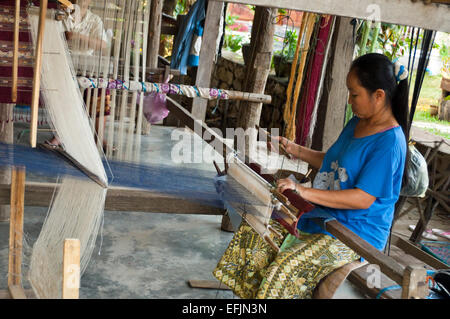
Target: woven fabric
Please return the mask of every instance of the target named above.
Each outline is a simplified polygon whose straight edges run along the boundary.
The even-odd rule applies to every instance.
[[[12,103],[11,89],[12,85],[12,67],[13,61],[15,6],[15,0],[2,0],[0,3],[0,103]],[[21,0],[20,3],[19,42],[18,71],[18,90],[16,103],[19,105],[30,105],[32,89],[34,56],[32,40],[31,39],[26,8],[29,2],[28,0]],[[55,8],[57,3],[49,3],[47,8]],[[33,0],[34,5],[38,6],[40,1]]]
[[[421,244],[423,250],[427,252],[432,254],[432,255],[448,265],[450,265],[450,242],[438,241],[422,241]]]
[[[284,238],[272,237],[273,241],[281,248],[278,255],[244,220],[240,226],[212,274],[221,282],[230,287],[235,294],[241,298],[274,299],[298,299],[311,298],[314,290],[321,279],[336,269],[359,258],[357,254],[338,240],[324,234],[309,234],[300,232],[298,238],[290,234],[276,221],[272,220],[271,224]]]

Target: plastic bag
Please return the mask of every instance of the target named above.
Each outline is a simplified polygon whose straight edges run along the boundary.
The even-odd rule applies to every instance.
[[[153,93],[145,95],[144,94],[143,109],[144,115],[146,119],[147,119],[149,123],[154,124],[159,122],[168,116],[169,112],[166,106],[166,95],[162,93]]]
[[[424,197],[427,189],[429,185],[428,170],[427,163],[422,155],[413,145],[409,145],[410,155],[410,159],[407,164],[408,166],[407,174],[408,184],[401,189],[400,195],[404,196],[417,197]]]

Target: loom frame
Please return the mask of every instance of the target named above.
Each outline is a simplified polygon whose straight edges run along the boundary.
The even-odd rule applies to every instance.
[[[350,232],[344,227],[336,221],[327,222],[327,230],[343,241],[358,253],[372,262],[377,262],[381,264],[383,272],[390,277],[396,282],[402,284],[404,289],[402,298],[423,297],[423,289],[424,277],[423,270],[413,267],[409,267],[403,268],[393,259],[383,255],[373,247],[366,245],[361,238]],[[284,7],[299,10],[307,10],[322,13],[328,13],[335,14],[336,12],[323,11],[324,1],[318,1],[319,8],[310,8],[307,4],[313,4],[313,2],[294,0],[283,1],[281,0],[276,1],[260,0],[251,1],[232,0],[227,2],[263,5],[274,7]],[[189,126],[195,123],[196,119],[180,105],[175,102],[168,99],[172,108],[181,118],[184,125]],[[423,253],[416,246],[412,247],[402,242],[398,237],[394,243],[402,243],[403,247],[408,247],[408,251],[419,257],[424,257],[419,252]],[[434,21],[440,25],[431,27],[427,24],[431,29],[444,27],[444,30],[450,31],[449,24],[443,25],[439,19],[430,19],[425,19],[431,23]],[[8,193],[7,188],[0,188],[0,199],[5,198],[5,194]],[[342,16],[356,16],[346,11],[344,12],[338,12],[337,14]],[[206,124],[202,124],[202,131],[209,130]],[[388,0],[378,0],[377,3],[388,3]],[[358,12],[357,17],[364,18],[365,16]],[[442,264],[432,262],[436,266],[441,268]],[[43,185],[32,185],[39,189]],[[384,20],[384,21],[395,23],[395,21]],[[439,9],[429,9],[435,12]],[[212,0],[216,3],[221,1]],[[423,20],[412,19],[416,21],[421,21]],[[415,10],[411,10],[408,12],[415,12]],[[223,149],[227,149],[226,144]],[[353,7],[348,6],[350,10]],[[436,6],[442,7],[440,4]],[[404,19],[401,23],[405,23]]]
[[[25,168],[21,167],[11,167],[10,202],[10,224],[9,247],[8,278],[8,290],[0,290],[0,299],[35,299],[36,297],[32,289],[24,290],[22,283],[22,256],[25,195],[26,175]],[[80,279],[80,243],[79,239],[65,239],[62,246],[63,251],[62,296],[63,299],[78,299],[79,295]]]
[[[379,265],[383,274],[402,286],[401,298],[407,299],[414,298],[426,298],[428,291],[426,283],[426,271],[422,265],[413,264],[405,267],[393,258],[385,255],[335,220],[325,223],[326,230],[335,236],[345,244],[371,263]],[[387,10],[388,14],[380,18],[385,22],[418,26],[438,30],[450,31],[450,20],[446,24],[442,24],[445,17],[445,12],[450,12],[450,7],[445,5],[450,3],[450,1],[436,1],[445,4],[437,4],[427,5],[420,2],[414,3],[405,1],[401,4],[413,10],[400,10],[393,5],[394,10]],[[258,0],[254,1],[242,0],[231,0],[226,2],[256,5],[268,7],[283,8],[341,16],[346,16],[367,19],[367,12],[361,13],[360,7],[366,8],[369,4],[384,5],[392,8],[388,0],[364,1],[366,6],[361,5],[360,1],[354,5],[338,7],[330,5],[329,1],[285,0]],[[446,265],[435,258],[431,259],[427,256],[416,246],[396,236],[392,244],[397,245],[403,252],[408,253],[424,264],[439,269],[450,269]],[[340,283],[354,270],[365,265],[351,263],[350,266],[339,268],[325,278],[318,286],[329,284],[329,292],[317,288],[315,297],[331,298],[339,285],[333,287],[328,283],[333,282],[333,277],[339,278]],[[217,282],[205,281],[196,282],[191,280],[189,282],[192,287],[221,289]],[[184,124],[192,129],[192,122],[195,122],[195,118],[187,118],[190,114],[186,111],[179,111],[177,115],[184,117]],[[442,16],[444,19],[430,19],[423,15],[424,11],[432,12],[436,16]],[[211,17],[217,14],[217,10],[208,9],[205,21],[212,21]],[[171,105],[176,108],[183,108],[173,101],[169,100]],[[215,24],[211,29],[211,34],[215,34],[217,30]],[[211,0],[216,3],[214,8],[224,1]],[[410,13],[405,20],[404,12]],[[207,30],[204,38],[209,37]],[[368,284],[366,282],[359,285]]]

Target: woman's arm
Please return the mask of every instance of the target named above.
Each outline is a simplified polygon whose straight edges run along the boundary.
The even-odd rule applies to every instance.
[[[317,151],[311,149],[306,147],[301,146],[291,141],[284,137],[278,136],[272,138],[275,140],[282,145],[283,145],[287,152],[295,157],[300,159],[306,162],[316,169],[320,169],[323,159],[325,155],[325,152]]]
[[[332,208],[341,209],[367,209],[372,205],[376,198],[373,196],[358,188],[343,190],[323,190],[311,188],[307,188],[300,185],[288,178],[278,180],[278,191],[281,193],[288,189],[292,189],[298,192],[302,198],[313,203]]]
[[[80,42],[84,44],[80,44],[81,47],[85,45],[85,42],[87,42],[87,46],[89,49],[93,49],[97,51],[106,49],[107,43],[101,39],[93,37],[90,37],[79,33],[73,32],[65,32],[67,41],[72,40],[77,40],[82,41]]]

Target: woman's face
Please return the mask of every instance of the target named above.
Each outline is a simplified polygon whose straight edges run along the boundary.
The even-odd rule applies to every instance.
[[[87,9],[91,1],[92,0],[78,0],[77,3],[80,7],[82,11]]]
[[[384,105],[384,90],[378,90],[371,94],[368,90],[361,86],[360,82],[356,75],[355,71],[350,71],[347,76],[346,82],[349,92],[349,96],[348,103],[351,104],[352,110],[355,115],[362,119],[366,119],[369,118],[378,112]]]

